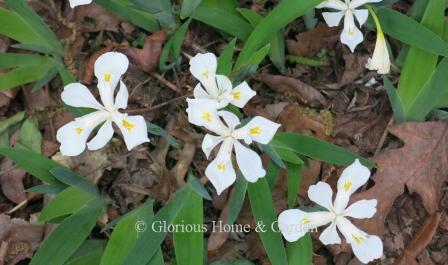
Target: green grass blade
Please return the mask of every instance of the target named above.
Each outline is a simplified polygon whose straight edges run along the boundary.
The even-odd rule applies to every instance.
[[[350,165],[355,159],[359,159],[363,164],[369,167],[374,167],[375,165],[371,162],[355,153],[351,152],[333,144],[308,136],[292,133],[278,133],[270,143],[274,148],[277,147],[285,148],[286,145],[289,151],[293,151],[299,154],[329,163],[339,165]]]
[[[179,28],[167,42],[163,48],[159,61],[159,69],[164,72],[170,69],[174,66],[180,67],[181,61],[181,56],[180,56],[182,44],[191,21],[191,18],[185,22]],[[171,60],[172,63],[169,65],[167,65],[168,60]]]
[[[147,227],[152,228],[153,223],[157,229],[148,229],[144,232],[140,234],[138,239],[123,265],[146,265],[156,253],[159,249],[159,247],[167,233],[163,230],[159,232],[158,227],[164,220],[167,226],[168,225],[172,224],[178,213],[182,208],[192,191],[188,184],[179,189],[174,196],[154,217],[151,223]]]
[[[52,232],[41,246],[32,259],[30,265],[48,265],[51,260],[51,265],[61,265],[69,259],[76,250],[80,247],[95,225],[98,218],[102,212],[103,202],[99,200],[93,200],[88,204],[77,212],[67,218]]]
[[[22,19],[18,14],[10,11],[6,9],[0,7],[0,34],[6,36],[19,42],[26,43],[38,44],[46,46],[46,42],[45,42],[34,32],[29,27]]]
[[[229,76],[230,75],[232,71],[233,62],[233,56],[236,44],[237,38],[234,38],[231,42],[230,41],[221,53],[218,59],[217,75],[218,74]]]
[[[306,234],[306,235],[297,241],[292,243],[288,242],[287,247],[288,265],[312,265],[312,242],[311,237],[309,233]]]
[[[67,188],[68,188],[68,186],[64,184],[44,184],[40,185],[34,186],[25,190],[27,192],[32,193],[30,192],[37,193],[54,195],[58,194]]]
[[[269,186],[271,190],[275,187],[281,168],[275,163],[271,160],[268,165],[266,169],[266,175],[265,177],[268,182]],[[285,167],[286,169],[286,164]]]
[[[259,234],[268,257],[272,265],[283,265],[287,264],[287,260],[286,253],[281,235],[278,231],[278,227],[275,227],[276,218],[276,213],[270,189],[268,183],[265,178],[261,178],[255,183],[249,183],[248,188],[248,192],[253,215],[256,221],[255,224],[261,224],[265,226],[263,231],[259,231]],[[275,229],[270,228],[274,225]]]
[[[150,223],[153,216],[153,205],[152,201],[148,201],[128,214],[120,220],[114,229],[103,255],[100,265],[122,265],[138,238],[140,233],[136,229],[148,229],[147,224]]]
[[[448,43],[446,42],[439,36],[413,19],[399,12],[389,8],[383,8],[376,11],[384,32],[388,35],[409,45],[434,54],[439,55],[448,56]]]
[[[5,156],[11,160],[21,168],[42,181],[51,184],[60,184],[62,183],[51,174],[50,170],[57,167],[61,167],[62,165],[39,154],[32,151],[10,148],[0,148],[0,155]]]
[[[396,89],[386,76],[383,79],[384,86],[388,95],[388,98],[392,108],[394,115],[394,119],[396,123],[399,123],[405,121],[406,117],[403,105],[399,96]]]
[[[288,201],[288,208],[292,208],[296,205],[298,193],[301,181],[301,165],[289,163],[286,163],[287,167],[287,179]]]
[[[247,190],[248,183],[244,177],[241,176],[237,178],[232,195],[230,199],[230,205],[226,222],[228,224],[234,224],[243,206],[246,192]]]
[[[61,56],[63,55],[63,48],[58,39],[54,33],[34,10],[23,0],[5,0],[8,6],[19,14],[22,19],[41,39],[46,45],[45,46],[52,48],[52,52],[53,52]]]
[[[432,75],[436,67],[438,60],[438,55],[427,52],[411,46],[405,61],[400,77],[398,88],[398,93],[405,110],[409,110],[421,90]],[[421,24],[439,36],[442,35],[444,27],[444,12],[445,0],[431,0],[428,4],[424,15],[422,19]]]
[[[98,265],[101,259],[104,249],[105,241],[101,240],[86,240],[83,244],[64,265]]]
[[[34,54],[30,54],[10,53],[0,53],[0,68],[10,68],[27,65],[37,65],[48,64],[50,61],[48,57]]]
[[[54,218],[75,213],[84,206],[90,201],[94,199],[95,197],[88,193],[78,188],[74,187],[68,187],[51,200],[43,209],[39,216],[39,222],[42,223],[54,219]]]
[[[239,56],[236,63],[236,69],[247,64],[251,57],[257,50],[268,43],[271,37],[275,35],[275,34],[289,23],[301,16],[321,2],[323,0],[283,0],[257,25],[250,35],[246,42],[244,47]]]
[[[39,80],[46,76],[46,75],[53,66],[50,62],[49,64],[37,65],[26,65],[18,67],[4,74],[0,75],[0,90],[3,90],[13,88],[25,84]]]
[[[202,0],[184,0],[181,5],[180,18],[183,19],[184,19],[190,16],[193,11],[201,4]]]
[[[94,196],[99,198],[101,196],[100,195],[97,189],[88,181],[83,177],[76,173],[64,167],[58,167],[50,170],[50,171],[53,175],[53,176],[63,183],[68,184],[66,185],[74,186]]]
[[[190,226],[194,228],[192,232],[182,231],[175,231],[173,234],[174,246],[177,265],[190,265],[192,264],[199,265],[203,264],[204,258],[204,240],[202,227],[203,225],[203,199],[199,194],[192,192],[183,207],[178,214],[174,223],[182,225],[186,227]]]

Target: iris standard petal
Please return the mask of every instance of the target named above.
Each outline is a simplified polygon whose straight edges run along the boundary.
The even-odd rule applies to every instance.
[[[114,133],[114,132],[111,121],[106,121],[100,128],[94,138],[87,143],[87,146],[89,150],[97,150],[103,147],[109,142],[112,137]]]
[[[231,90],[231,91],[228,96],[231,104],[232,104],[240,108],[243,108],[247,103],[250,99],[256,95],[256,92],[250,88],[247,82],[243,82],[237,86]]]
[[[359,219],[371,218],[376,212],[377,200],[375,199],[371,199],[373,200],[361,200],[357,201],[352,204],[345,210],[344,215],[345,216],[347,216]]]
[[[218,89],[216,83],[216,78],[217,60],[216,56],[212,53],[208,53],[202,54],[199,53],[190,59],[190,71],[192,75],[202,83],[204,89],[213,97],[217,97],[218,93]]]
[[[202,144],[202,149],[207,159],[208,159],[212,150],[220,143],[224,140],[224,137],[222,136],[215,136],[210,134],[206,134],[204,137]]]
[[[71,8],[75,8],[76,6],[89,4],[92,3],[93,0],[69,0],[69,3]]]
[[[333,192],[331,188],[327,183],[323,182],[318,182],[317,184],[313,185],[310,186],[308,190],[308,196],[310,200],[325,208],[330,211],[333,209],[333,204],[332,200]]]
[[[319,237],[319,239],[324,245],[335,244],[339,244],[341,243],[341,239],[338,233],[336,228],[337,228],[336,222],[332,222],[327,228],[323,230],[323,231]]]
[[[75,156],[81,154],[84,150],[86,146],[86,142],[88,138],[91,133],[97,126],[109,118],[109,113],[104,111],[96,111],[75,119],[75,120],[65,125],[58,130],[56,137],[57,141],[61,143],[60,150],[63,155],[68,156]]]
[[[143,116],[138,115],[134,116],[128,116],[127,114],[117,113],[113,116],[113,120],[120,130],[128,150],[130,151],[132,149],[136,146],[146,142],[150,141],[148,137],[147,126]]]
[[[233,147],[233,139],[227,137],[222,144],[216,157],[206,168],[205,173],[207,177],[215,188],[219,196],[225,189],[226,189],[234,183],[236,179],[236,174],[232,164],[231,155]]]
[[[368,17],[369,14],[367,9],[356,9],[358,10],[354,10],[353,12],[360,26],[361,26],[367,21]]]
[[[79,83],[72,83],[65,86],[63,91],[61,94],[61,98],[64,103],[70,106],[77,107],[93,108],[99,110],[104,108],[95,98],[92,94],[87,87]]]
[[[121,81],[120,82],[120,86],[119,90],[115,99],[115,105],[116,109],[123,109],[127,108],[128,103],[128,99],[129,95],[128,90],[125,84]]]
[[[323,12],[322,15],[325,21],[329,27],[334,27],[338,26],[342,17],[344,16],[345,12],[346,11],[341,11],[339,12]]]
[[[344,28],[341,34],[341,42],[345,44],[349,47],[353,53],[357,45],[363,41],[363,37],[362,33],[357,27],[355,24],[354,20],[354,16],[352,12],[348,10],[347,10],[345,14],[344,21]]]
[[[256,116],[243,127],[238,129],[234,132],[234,136],[238,139],[246,139],[248,138],[254,141],[258,142],[262,144],[266,144],[270,142],[274,136],[280,126],[280,124],[271,121],[265,118],[260,116]]]
[[[266,171],[263,168],[262,162],[260,156],[254,151],[244,146],[236,140],[235,142],[235,146],[236,160],[239,168],[244,177],[250,182],[254,183],[260,178],[264,177],[266,175]]]

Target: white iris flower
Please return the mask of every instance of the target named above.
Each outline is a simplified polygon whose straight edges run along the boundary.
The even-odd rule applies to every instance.
[[[91,108],[97,110],[93,112],[78,118],[60,128],[57,133],[57,140],[61,143],[60,150],[63,155],[72,156],[78,155],[84,151],[89,136],[98,125],[102,124],[95,137],[87,143],[88,150],[96,150],[102,148],[112,137],[114,133],[112,122],[116,123],[122,134],[128,150],[138,145],[148,141],[146,122],[142,116],[129,116],[125,113],[119,112],[119,109],[126,109],[128,102],[128,91],[126,86],[121,80],[121,76],[126,72],[129,62],[125,55],[117,52],[109,52],[100,56],[95,63],[94,68],[95,75],[98,80],[98,88],[103,105],[96,100],[87,87],[79,83],[73,83],[65,86],[61,96],[63,102],[69,106]],[[119,82],[120,86],[114,101],[115,89]]]
[[[263,168],[260,156],[254,151],[244,146],[239,140],[243,140],[245,144],[250,144],[254,141],[263,144],[267,144],[272,139],[280,125],[262,117],[258,116],[249,121],[246,125],[237,129],[235,128],[241,123],[237,116],[230,112],[216,110],[216,103],[206,100],[194,100],[188,99],[189,105],[187,109],[189,122],[198,126],[203,126],[217,135],[213,135],[209,134],[205,135],[202,145],[202,149],[208,159],[212,150],[221,143],[217,156],[207,167],[205,173],[207,177],[216,189],[219,196],[219,194],[234,183],[236,179],[236,174],[232,162],[232,152],[235,147],[236,162],[243,176],[250,182],[255,182],[260,178],[264,177],[266,173]]]
[[[356,17],[360,27],[367,21],[369,13],[367,9],[356,9],[367,3],[373,3],[383,1],[381,0],[345,0],[345,2],[338,0],[327,0],[317,6],[317,8],[327,8],[337,10],[334,12],[323,12],[322,15],[329,27],[333,27],[338,26],[343,16],[344,18],[344,26],[343,30],[341,34],[341,42],[345,44],[349,47],[353,53],[357,45],[363,41],[363,35],[355,23],[354,18]]]
[[[85,5],[89,4],[93,2],[93,0],[69,0],[70,6],[71,8],[75,8],[77,6],[81,5]]]
[[[216,74],[217,66],[217,59],[215,55],[211,53],[206,53],[204,54],[198,54],[190,59],[190,71],[193,76],[200,81],[194,89],[194,95],[195,99],[206,99],[211,100],[217,103],[217,108],[220,109],[226,107],[229,103],[241,108],[256,94],[249,86],[247,82],[243,82],[234,88],[231,81],[225,76]]]
[[[365,264],[373,260],[381,257],[383,252],[383,244],[381,240],[378,236],[368,234],[361,230],[351,223],[347,217],[359,219],[370,218],[376,213],[377,200],[360,200],[348,206],[349,198],[353,193],[367,182],[370,176],[370,171],[357,160],[353,164],[346,168],[339,179],[337,184],[338,190],[333,204],[333,192],[330,186],[324,182],[320,182],[315,185],[310,186],[308,193],[310,200],[325,208],[327,211],[310,212],[306,212],[296,209],[286,210],[279,215],[278,222],[280,230],[287,241],[293,242],[304,236],[307,231],[328,224],[330,224],[321,234],[319,238],[322,243],[326,245],[331,244],[341,244],[341,239],[336,229],[338,229],[350,245],[356,257]]]

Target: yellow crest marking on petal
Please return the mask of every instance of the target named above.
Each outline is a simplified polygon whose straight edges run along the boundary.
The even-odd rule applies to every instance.
[[[110,82],[111,78],[111,74],[106,74],[104,75],[104,79],[106,82]]]
[[[212,121],[212,117],[210,112],[206,112],[200,117],[205,121],[210,122]]]
[[[258,126],[255,126],[251,128],[250,129],[250,134],[254,136],[257,136],[261,134],[261,127],[257,125]]]
[[[311,223],[311,220],[307,217],[303,217],[301,221],[302,224],[305,225]]]
[[[231,94],[233,98],[233,99],[238,100],[242,99],[241,98],[241,92],[239,91],[233,91]]]
[[[123,120],[122,124],[130,133],[135,126],[134,124],[129,121],[125,120]]]
[[[79,127],[78,127],[75,129],[77,134],[79,135],[83,133],[82,132],[85,130],[83,128]]]
[[[345,192],[347,192],[351,189],[352,185],[352,182],[348,181],[347,180],[344,184],[344,188]]]
[[[354,239],[355,244],[360,245],[365,239],[365,237],[361,236],[352,235],[353,241]]]
[[[218,170],[221,171],[225,171],[226,169],[226,165],[224,164],[218,164],[217,167]]]
[[[204,70],[206,71],[202,72],[202,76],[207,79],[209,78],[209,70]]]

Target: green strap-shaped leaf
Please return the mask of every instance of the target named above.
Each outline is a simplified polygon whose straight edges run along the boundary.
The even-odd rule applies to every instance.
[[[16,144],[16,148],[20,148],[24,149],[31,150],[37,153],[41,153],[42,141],[42,136],[38,127],[38,121],[35,116],[31,116],[25,120],[20,130],[19,138]]]
[[[388,95],[389,101],[391,105],[394,115],[394,119],[396,123],[399,123],[405,121],[406,117],[404,108],[396,89],[386,76],[383,79],[384,86]]]
[[[0,7],[0,34],[4,35],[10,38],[23,43],[31,43],[35,44],[46,45],[38,35],[26,24],[18,14],[10,11],[6,9]]]
[[[55,34],[50,29],[35,11],[23,0],[5,0],[5,1],[9,7],[18,13],[23,21],[41,38],[42,42],[46,44],[45,46],[52,48],[53,52],[59,55],[63,55],[63,48]]]
[[[43,185],[38,185],[27,189],[24,191],[29,192],[38,193],[54,195],[58,194],[67,188],[68,188],[68,186],[64,184],[41,184]]]
[[[83,177],[76,173],[64,167],[58,167],[50,170],[50,171],[53,175],[55,177],[61,182],[71,186],[74,186],[98,198],[100,197],[100,195],[97,189],[88,181]]]
[[[155,124],[148,122],[147,123],[147,130],[149,133],[154,135],[161,136],[167,140],[170,145],[176,148],[180,147],[179,146],[179,144],[177,140],[169,133],[165,130],[159,126]]]
[[[102,254],[104,250],[105,242],[104,240],[86,240],[83,244],[64,265],[98,265],[101,259]]]
[[[48,72],[55,66],[51,63],[47,64],[39,65],[26,65],[18,67],[4,74],[0,75],[0,90],[3,90],[13,88],[25,84],[39,80],[46,76]]]
[[[448,43],[435,33],[430,30],[413,19],[399,12],[389,8],[382,8],[376,11],[383,30],[386,34],[407,44],[437,55],[448,56]]]
[[[0,53],[0,68],[9,68],[27,65],[41,65],[51,63],[49,58],[50,57],[33,54],[8,53]]]
[[[176,66],[179,68],[181,61],[181,57],[180,55],[183,42],[191,21],[191,18],[185,22],[177,30],[164,46],[159,60],[159,69],[164,72],[170,69],[174,66]],[[167,65],[167,61],[170,59],[172,63],[169,65]]]
[[[432,75],[437,65],[438,59],[438,55],[433,54],[415,47],[411,45],[402,70],[398,87],[398,93],[405,109],[407,112],[426,83]],[[442,35],[444,27],[444,14],[445,0],[431,0],[428,4],[424,15],[422,19],[421,24],[439,36]]]
[[[252,55],[260,48],[268,43],[271,37],[288,24],[297,18],[305,14],[309,10],[313,8],[323,0],[283,0],[257,25],[248,38],[237,60],[235,68],[238,68],[248,63]]]
[[[288,241],[287,247],[288,265],[312,265],[312,242],[311,237],[308,232],[307,234],[298,240],[298,241],[290,243]]]
[[[94,200],[72,215],[64,220],[48,237],[39,249],[32,259],[30,265],[47,265],[50,263],[53,265],[61,265],[69,259],[76,250],[80,247],[95,225],[98,218],[102,212],[103,207],[104,205],[102,200]]]
[[[192,227],[194,231],[188,231],[176,230],[173,234],[174,246],[177,265],[190,265],[192,264],[199,265],[203,264],[204,258],[204,239],[202,225],[203,227],[203,199],[199,194],[192,192],[183,207],[178,214],[174,223],[179,224],[185,228]]]
[[[288,208],[293,208],[295,205],[297,201],[297,197],[301,181],[301,168],[302,168],[300,164],[286,163],[287,169],[287,179],[288,201]]]
[[[375,165],[371,162],[355,153],[351,152],[333,144],[308,136],[292,133],[278,133],[270,143],[274,148],[279,147],[286,149],[311,158],[338,165],[350,165],[355,159],[359,159],[365,166],[374,167]]]
[[[221,53],[218,59],[217,75],[218,74],[224,75],[228,76],[231,75],[233,62],[232,63],[233,58],[233,54],[235,49],[237,38],[234,38],[231,42],[230,41]]]
[[[150,225],[148,223],[148,229],[144,232],[139,234],[139,237],[123,265],[145,265],[152,259],[154,255],[159,249],[159,247],[168,232],[159,229],[164,222],[168,225],[172,224],[178,213],[180,211],[190,195],[192,191],[189,185],[185,185],[180,189],[178,190],[174,196],[154,217]]]
[[[190,16],[191,13],[201,4],[202,0],[184,0],[181,5],[180,18],[183,19],[184,19]]]
[[[51,200],[43,209],[39,216],[39,222],[45,222],[61,216],[72,214],[76,212],[83,207],[90,201],[96,198],[89,193],[75,187],[68,187]]]
[[[247,190],[248,183],[244,177],[241,176],[237,178],[237,179],[233,189],[232,196],[230,199],[230,205],[227,217],[226,223],[231,225],[235,222],[243,206],[246,192]]]
[[[122,265],[138,238],[140,233],[147,229],[152,229],[147,227],[153,217],[153,205],[152,201],[148,201],[128,214],[120,220],[114,229],[103,255],[100,265]]]
[[[259,231],[259,234],[268,257],[272,265],[283,265],[287,264],[287,258],[281,235],[276,224],[277,219],[271,192],[268,184],[265,178],[261,178],[255,183],[249,183],[248,188],[248,192],[252,211],[257,225],[261,228],[260,224],[264,227],[263,231]]]
[[[20,167],[26,171],[30,174],[43,181],[49,184],[61,184],[61,182],[51,174],[50,170],[57,167],[62,167],[62,165],[39,154],[32,151],[19,149],[9,148],[0,148],[0,155],[5,156],[10,159]]]

